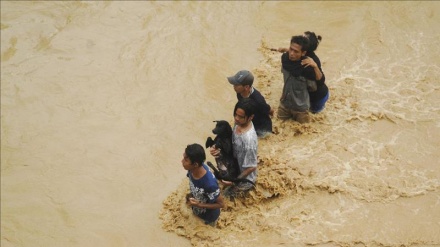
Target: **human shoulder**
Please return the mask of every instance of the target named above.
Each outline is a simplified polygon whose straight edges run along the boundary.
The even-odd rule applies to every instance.
[[[242,137],[245,139],[247,140],[245,141],[251,142],[258,141],[258,139],[255,128],[252,122],[251,121],[251,125],[250,127],[246,132],[242,133]]]
[[[215,176],[214,175],[206,164],[204,162],[203,167],[206,171],[206,174],[203,176],[206,177],[208,179],[214,178],[215,180]]]
[[[206,173],[201,177],[197,179],[193,178],[195,177],[190,176],[190,180],[191,180],[194,187],[194,188],[198,188],[202,191],[208,192],[213,191],[217,188],[218,188],[218,183],[215,177],[212,172],[209,171],[209,168],[206,167],[205,169],[207,169]]]
[[[321,67],[321,62],[319,58],[316,54],[315,52],[309,52],[308,51],[307,56],[313,59],[318,66],[320,69]]]
[[[258,90],[254,89],[254,90],[250,96],[250,98],[254,100],[256,103],[257,111],[260,112],[266,112],[268,113],[270,109],[270,105],[267,103],[265,98],[264,97]]]
[[[251,98],[256,101],[258,102],[259,101],[262,99],[264,100],[264,96],[255,88],[253,88],[253,90],[250,96],[250,98]]]
[[[209,169],[205,163],[204,165],[203,165],[207,172],[206,173],[203,178],[205,181],[205,185],[208,192],[212,192],[218,189],[219,188],[217,180],[214,175]]]

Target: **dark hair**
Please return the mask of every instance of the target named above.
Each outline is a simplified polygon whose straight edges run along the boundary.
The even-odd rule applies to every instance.
[[[238,108],[243,109],[244,112],[246,117],[249,117],[255,114],[256,103],[253,99],[249,98],[243,98],[237,102],[234,108],[233,116]]]
[[[307,51],[310,52],[314,52],[317,48],[322,39],[323,38],[319,35],[314,34],[316,33],[309,31],[304,32],[304,33],[309,40],[309,47]]]
[[[295,43],[301,46],[301,50],[304,51],[308,51],[309,49],[309,39],[307,37],[300,35],[296,35],[298,36],[292,36],[290,43],[291,44]]]
[[[204,148],[200,145],[195,143],[196,144],[191,144],[186,146],[185,152],[188,157],[192,163],[197,163],[201,166],[206,159],[206,156]]]

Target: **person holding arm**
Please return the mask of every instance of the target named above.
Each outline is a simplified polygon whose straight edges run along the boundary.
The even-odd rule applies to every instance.
[[[304,35],[309,41],[308,50],[307,48],[306,55],[307,57],[303,63],[306,65],[312,63],[311,59],[315,62],[318,67],[314,69],[316,76],[316,80],[317,88],[315,91],[309,92],[310,100],[310,111],[313,113],[318,113],[322,111],[325,107],[325,105],[330,96],[329,90],[325,82],[325,76],[322,71],[320,58],[316,55],[315,51],[319,45],[322,40],[322,36],[316,34],[310,31],[305,31]],[[290,48],[279,48],[276,50],[282,53],[287,52]],[[319,68],[321,75],[320,77],[317,69]]]
[[[301,35],[291,37],[289,50],[281,55],[281,71],[283,75],[283,91],[280,99],[280,103],[278,108],[277,115],[280,120],[285,120],[290,118],[300,123],[306,123],[310,121],[309,111],[310,105],[310,99],[309,92],[317,89],[317,79],[322,79],[323,75],[315,61],[305,55],[309,46],[309,40],[305,37]]]

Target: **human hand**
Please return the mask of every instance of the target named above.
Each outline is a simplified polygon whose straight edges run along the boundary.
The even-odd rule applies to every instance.
[[[308,57],[307,57],[301,61],[301,65],[305,65],[305,67],[311,66],[313,68],[317,68],[317,64],[316,63],[312,58]]]
[[[288,51],[288,48],[281,47],[277,49],[277,51],[283,53]]]
[[[189,204],[190,199],[189,201],[189,199],[193,196],[191,195],[193,194],[190,193],[186,194],[185,199],[186,197],[186,204]]]
[[[218,158],[220,155],[221,150],[216,148],[215,145],[210,148],[210,153],[214,158]]]
[[[198,206],[198,205],[200,202],[194,198],[193,197],[189,198],[189,199],[188,203],[192,206]]]
[[[220,180],[220,182],[224,185],[229,186],[233,184],[234,183],[230,181]]]

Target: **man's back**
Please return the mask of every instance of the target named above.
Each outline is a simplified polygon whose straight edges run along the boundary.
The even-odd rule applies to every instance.
[[[281,102],[283,106],[290,110],[298,111],[303,112],[308,110],[310,106],[310,100],[308,91],[307,86],[308,88],[308,80],[301,76],[293,76],[291,73],[284,69],[282,69],[284,83],[282,97]]]

